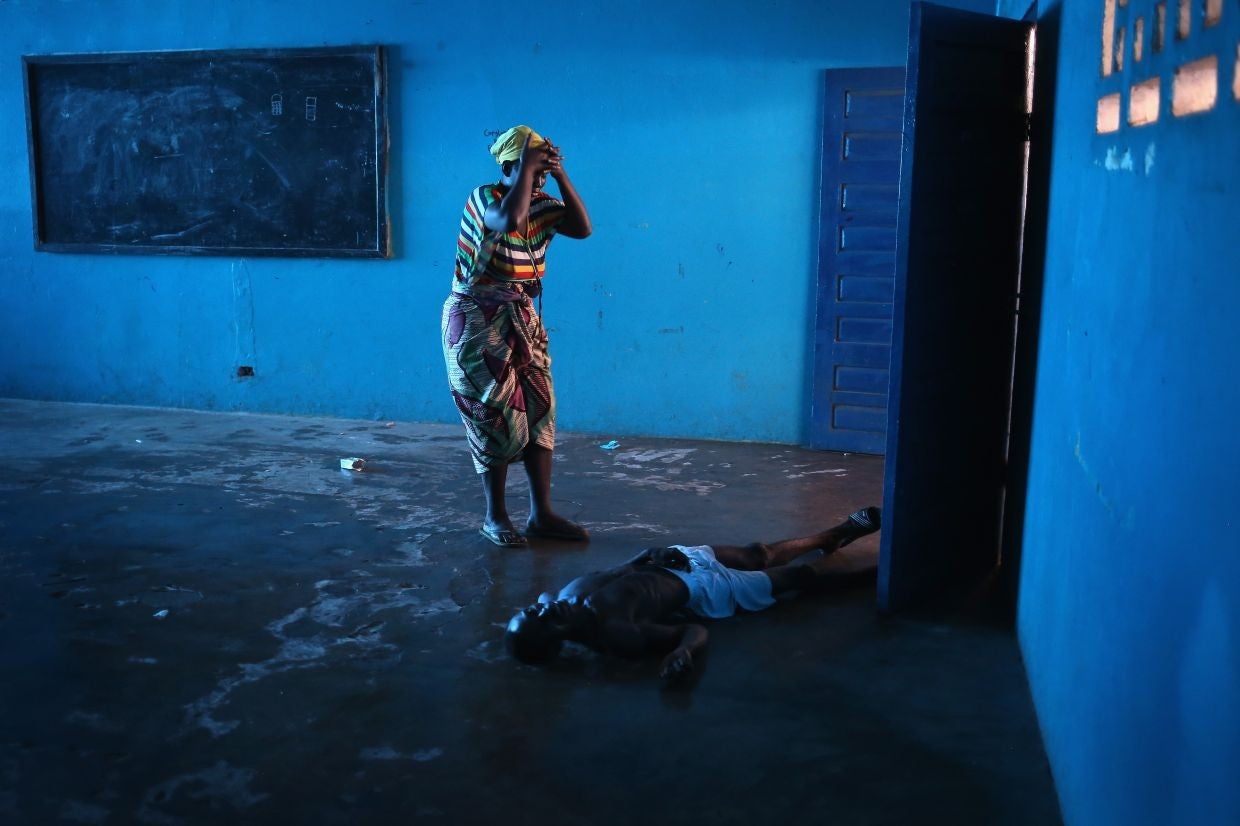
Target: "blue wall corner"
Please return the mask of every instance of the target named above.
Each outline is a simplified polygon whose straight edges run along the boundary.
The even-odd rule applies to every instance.
[[[1146,41],[1142,62],[1128,57],[1124,71],[1101,78],[1102,0],[1069,0],[1043,9],[1061,14],[1048,238],[1018,625],[1024,657],[1066,821],[1075,824],[1240,823],[1240,786],[1233,781],[1240,751],[1240,536],[1236,498],[1240,440],[1237,436],[1240,270],[1233,240],[1240,190],[1240,105],[1233,93],[1240,10],[1227,4],[1220,26],[1204,28],[1195,2],[1194,31],[1155,55]],[[1177,66],[1212,54],[1219,55],[1219,95],[1213,111],[1184,117],[1171,115],[1171,83]],[[1126,125],[1130,85],[1155,76],[1163,78],[1159,122],[1139,127]],[[1123,125],[1115,133],[1095,134],[1098,97],[1117,92],[1124,98]],[[1138,15],[1150,34],[1154,3],[1132,0],[1116,16],[1131,37]]]

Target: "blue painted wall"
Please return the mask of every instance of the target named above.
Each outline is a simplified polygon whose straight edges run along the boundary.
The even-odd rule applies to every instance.
[[[496,175],[484,132],[527,121],[563,145],[569,170],[592,212],[596,234],[584,243],[561,238],[552,247],[545,303],[565,430],[802,442],[807,415],[822,71],[828,67],[903,64],[908,3],[895,0],[828,2],[713,0],[575,4],[535,15],[536,22],[507,21],[498,2],[410,2],[406,0],[236,0],[197,2],[8,0],[0,9],[0,396],[454,422],[439,347],[439,314],[449,286],[459,214],[469,189]],[[386,262],[74,256],[33,252],[19,54],[28,53],[333,45],[375,42],[391,46],[392,206],[396,259]],[[237,364],[253,364],[256,378],[234,379]],[[990,9],[988,0],[960,5]]]
[[[1048,246],[1018,631],[1066,822],[1082,826],[1240,823],[1240,509],[1237,504],[1240,325],[1240,264],[1234,241],[1240,206],[1240,104],[1231,93],[1240,31],[1240,6],[1227,2],[1221,27],[1203,31],[1197,1],[1193,35],[1134,65],[1115,78],[1099,78],[1102,0],[1065,0],[1062,15]],[[1158,124],[1101,135],[1093,133],[1097,98],[1157,73],[1163,80],[1163,104]],[[1211,54],[1220,55],[1220,95],[1214,112],[1181,118],[1170,116],[1170,82],[1175,65]],[[1119,19],[1127,19],[1129,43],[1137,15],[1151,21],[1153,2],[1131,0]],[[1004,12],[1024,13],[1022,2],[1000,5]]]

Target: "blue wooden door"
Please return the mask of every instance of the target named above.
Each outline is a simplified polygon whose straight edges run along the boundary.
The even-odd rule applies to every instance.
[[[810,445],[820,449],[883,454],[886,439],[893,286],[905,72],[903,68],[836,69],[827,72],[822,152],[814,382],[811,411]]]
[[[889,611],[953,601],[995,568],[999,558],[1020,255],[1028,116],[1026,100],[1028,23],[913,2],[911,6],[895,281],[891,375],[878,593],[880,609]]]

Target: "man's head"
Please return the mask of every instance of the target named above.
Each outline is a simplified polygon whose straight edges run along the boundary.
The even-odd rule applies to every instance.
[[[505,644],[510,654],[519,661],[528,664],[542,664],[554,659],[559,652],[563,641],[572,632],[581,628],[588,620],[588,608],[562,600],[554,602],[531,605],[512,617],[506,629]]]

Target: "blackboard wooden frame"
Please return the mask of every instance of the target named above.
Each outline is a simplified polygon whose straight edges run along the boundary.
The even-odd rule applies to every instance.
[[[50,252],[125,254],[375,258],[391,258],[390,218],[387,201],[388,148],[386,53],[380,45],[309,48],[216,50],[35,55],[23,55],[23,66],[35,249]],[[66,196],[44,192],[57,171],[50,166],[55,160],[43,142],[45,129],[40,129],[40,72],[48,77],[64,68],[100,66],[100,71],[119,71],[118,66],[161,68],[170,72],[183,71],[191,63],[205,64],[213,72],[217,66],[288,62],[301,66],[356,59],[366,70],[365,81],[372,83],[373,95],[366,94],[365,105],[324,107],[324,121],[338,110],[355,109],[351,124],[360,139],[352,160],[361,159],[360,183],[350,182],[359,208],[349,214],[361,223],[354,240],[322,242],[323,224],[346,235],[353,229],[352,223],[343,229],[320,214],[316,227],[306,227],[306,239],[285,233],[280,240],[247,238],[243,243],[230,239],[193,237],[177,240],[195,228],[201,236],[207,231],[194,227],[181,232],[158,234],[145,238],[87,237],[70,237],[48,218],[49,202]],[[216,236],[237,235],[236,224],[252,235],[263,221],[248,220],[234,208],[232,218],[211,220]],[[292,176],[282,173],[258,150],[287,190]],[[254,116],[255,100],[246,100],[247,116]],[[310,100],[306,97],[304,120],[310,121]],[[276,114],[275,96],[264,102]],[[369,210],[373,191],[373,222]],[[146,194],[148,177],[140,187]],[[350,140],[353,136],[346,133],[340,140]],[[85,209],[78,200],[73,208]],[[303,229],[289,225],[283,229]],[[354,92],[363,85],[357,81]]]

